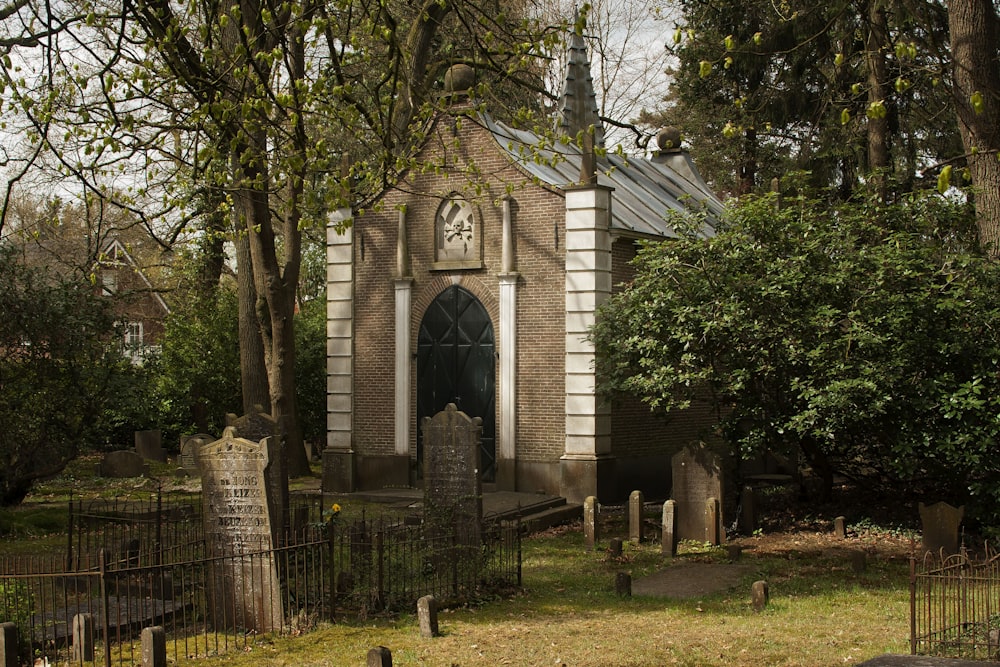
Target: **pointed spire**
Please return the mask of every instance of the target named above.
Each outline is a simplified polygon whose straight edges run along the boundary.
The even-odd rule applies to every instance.
[[[594,126],[594,147],[604,147],[604,129],[599,117],[596,95],[594,88],[586,45],[582,34],[585,23],[577,13],[574,30],[570,36],[568,48],[568,58],[557,122],[557,131],[574,139],[581,131],[586,131],[590,126]]]

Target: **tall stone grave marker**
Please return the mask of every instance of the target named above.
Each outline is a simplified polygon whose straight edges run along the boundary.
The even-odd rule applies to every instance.
[[[922,545],[925,552],[932,552],[937,555],[949,556],[959,552],[959,529],[964,516],[964,505],[957,508],[943,501],[928,506],[921,502],[918,507],[922,525]]]
[[[695,443],[675,454],[672,459],[672,478],[673,486],[672,497],[675,502],[676,540],[693,540],[718,544],[724,541],[723,510],[724,482],[720,456],[706,443]],[[718,501],[713,507],[714,511],[708,511],[710,498]]]
[[[181,437],[178,461],[181,468],[187,473],[191,475],[195,475],[199,474],[196,457],[197,452],[200,448],[217,440],[216,436],[203,433]]]
[[[227,427],[221,439],[199,448],[196,453],[198,469],[201,475],[205,531],[210,556],[214,558],[211,571],[211,596],[209,612],[216,628],[261,632],[268,632],[280,628],[283,620],[277,570],[272,551],[271,511],[265,486],[265,472],[278,454],[273,438],[265,438],[261,443],[236,437],[234,427]]]
[[[284,436],[281,432],[277,421],[269,414],[263,412],[262,406],[256,404],[251,412],[241,416],[230,413],[226,415],[226,425],[235,429],[234,436],[255,442],[259,442],[266,438],[271,437],[276,445],[276,452],[265,474],[266,480],[265,486],[271,511],[272,525],[272,537],[277,543],[284,534],[288,521],[288,510],[289,506],[287,461],[284,456]]]
[[[430,536],[445,538],[454,534],[461,545],[478,547],[481,540],[482,512],[482,490],[480,456],[480,441],[482,433],[482,420],[478,417],[472,418],[457,409],[456,404],[448,404],[445,409],[432,417],[422,419],[424,474],[424,522]]]

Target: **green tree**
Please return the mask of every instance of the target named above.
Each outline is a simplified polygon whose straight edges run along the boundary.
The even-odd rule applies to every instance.
[[[709,400],[718,411],[720,428],[743,453],[799,450],[829,488],[834,471],[884,487],[940,492],[955,501],[975,500],[982,510],[1000,498],[1000,467],[991,455],[1000,434],[1000,379],[995,370],[1000,351],[1000,267],[979,251],[969,208],[937,195],[915,195],[891,206],[872,201],[837,206],[813,200],[788,201],[778,209],[776,197],[753,198],[732,209],[717,236],[707,239],[690,236],[645,246],[636,261],[637,278],[607,302],[592,335],[598,350],[603,391],[635,394],[663,415],[697,401]]]
[[[56,474],[80,452],[103,442],[93,428],[107,409],[119,401],[129,399],[109,392],[117,375],[127,366],[114,333],[114,317],[109,300],[97,297],[91,285],[25,265],[16,247],[6,243],[0,245],[0,391],[0,418],[6,426],[0,431],[0,506],[18,504],[38,480]]]

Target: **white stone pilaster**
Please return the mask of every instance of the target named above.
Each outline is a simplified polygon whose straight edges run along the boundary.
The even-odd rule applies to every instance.
[[[352,448],[353,400],[353,222],[351,209],[345,208],[332,212],[327,229],[327,449],[349,453]]]
[[[595,348],[587,339],[589,329],[596,321],[596,308],[607,299],[611,292],[611,240],[609,228],[611,212],[611,192],[610,188],[593,186],[566,189],[566,253],[565,296],[566,310],[565,395],[566,427],[564,460],[591,461],[611,453],[610,407],[596,397]]]
[[[412,365],[412,357],[410,351],[410,328],[412,293],[412,278],[400,278],[395,281],[395,344],[394,359],[395,363],[394,398],[395,405],[394,422],[394,450],[396,455],[405,456],[409,454],[410,438],[409,428],[410,406],[410,381]]]
[[[499,276],[500,286],[500,423],[497,459],[513,461],[516,455],[516,362],[517,358],[516,343],[517,329],[516,304],[518,273],[507,273]]]

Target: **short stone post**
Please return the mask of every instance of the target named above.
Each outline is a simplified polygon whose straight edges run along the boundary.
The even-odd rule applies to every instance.
[[[392,657],[390,649],[383,646],[379,646],[368,650],[366,667],[392,667]]]
[[[73,662],[92,662],[94,658],[94,622],[91,614],[82,613],[74,616],[72,622],[72,658]]]
[[[677,550],[676,523],[676,502],[672,499],[664,502],[662,510],[661,529],[661,553],[671,557],[676,556]]]
[[[418,617],[421,637],[426,638],[431,638],[439,636],[438,613],[437,602],[433,595],[427,595],[418,599],[417,603],[418,611]]]
[[[757,493],[752,486],[747,485],[742,488],[740,498],[740,520],[742,524],[742,529],[745,534],[752,534],[757,528]]]
[[[0,664],[3,667],[18,667],[19,663],[19,656],[18,635],[17,626],[11,622],[0,623]]]
[[[585,542],[587,549],[594,549],[599,539],[599,530],[598,526],[599,510],[599,506],[596,497],[592,496],[588,496],[584,501],[583,514],[583,525]]]
[[[752,588],[752,604],[754,612],[759,612],[766,608],[769,603],[769,591],[767,581],[760,580],[753,583]]]
[[[834,527],[833,531],[836,538],[842,539],[846,539],[846,518],[843,516],[839,516],[834,519]]]
[[[151,626],[143,629],[141,633],[141,658],[143,667],[167,667],[166,641],[165,632],[163,626]]]
[[[851,551],[850,558],[852,569],[855,573],[863,573],[867,568],[867,555],[865,551],[860,549]]]
[[[641,491],[636,490],[631,493],[629,499],[629,537],[631,542],[635,544],[641,543],[643,539],[643,513],[644,497]]]
[[[626,572],[616,572],[615,587],[616,594],[621,597],[631,597],[632,592],[631,588],[632,582],[631,575]]]
[[[612,538],[609,543],[608,551],[610,557],[615,558],[619,558],[622,556],[623,548],[623,541],[619,538]]]
[[[740,560],[742,553],[742,546],[734,544],[728,544],[726,547],[727,556],[729,560],[734,562]]]
[[[705,539],[708,544],[713,545],[718,545],[722,543],[719,527],[719,500],[713,497],[707,499],[705,506]]]

